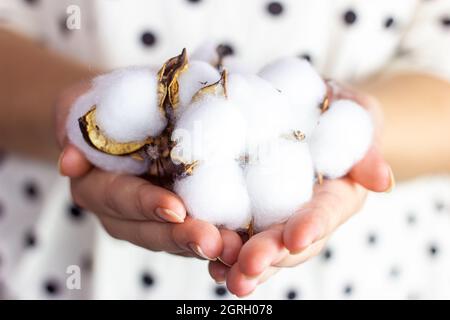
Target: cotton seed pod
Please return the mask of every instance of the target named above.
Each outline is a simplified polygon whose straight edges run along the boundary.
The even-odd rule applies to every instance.
[[[347,174],[350,169],[360,160],[364,157],[373,141],[373,134],[374,130],[372,120],[368,112],[355,102],[348,100],[337,100],[331,104],[329,110],[323,113],[319,119],[319,123],[312,136],[310,142],[310,148],[316,172],[330,179],[339,178]]]
[[[229,100],[227,94],[227,73],[223,71],[220,80],[213,84],[199,90],[194,96],[191,103],[185,112],[181,115],[176,124],[172,136],[175,145],[171,153],[172,161],[187,164],[202,160],[215,161],[221,161],[224,159],[238,159],[240,155],[244,150],[245,144],[245,123],[237,105],[236,105]]]
[[[242,170],[236,161],[230,160],[220,162],[216,162],[212,165],[207,162],[200,162],[193,170],[192,175],[179,179],[175,181],[174,190],[182,199],[186,207],[189,214],[194,218],[207,221],[218,226],[222,226],[231,230],[246,230],[251,221],[250,202],[247,192]]]
[[[312,197],[314,181],[314,172],[312,160],[309,151],[308,145],[304,142],[280,139],[268,143],[264,151],[260,151],[257,161],[248,165],[245,171],[245,177],[247,189],[251,200],[253,223],[255,231],[261,231],[274,224],[284,222],[297,210]]]
[[[187,69],[182,72],[178,78],[179,90],[179,106],[177,112],[179,115],[185,110],[190,103],[195,93],[199,91],[202,88],[217,82],[221,77],[219,72],[213,67],[206,62],[198,61],[190,61],[187,67]]]
[[[228,99],[235,104],[239,106],[246,123],[247,131],[245,137],[247,144],[247,150],[250,154],[257,150],[260,144],[278,137],[289,132],[292,126],[291,123],[290,105],[283,95],[282,95],[266,81],[256,76],[252,75],[230,74],[227,83],[227,89]]]
[[[327,87],[324,81],[307,60],[293,57],[288,57],[277,60],[267,65],[259,72],[259,76],[268,81],[285,95],[293,107],[292,112],[292,117],[296,120],[294,123],[295,129],[303,131],[308,139],[317,124],[318,119],[321,112],[321,107],[327,96]]]
[[[107,138],[119,143],[124,143],[144,140],[152,136],[156,136],[160,134],[167,124],[167,121],[161,113],[158,107],[158,100],[157,89],[158,83],[156,71],[146,68],[127,68],[127,69],[115,71],[111,74],[102,76],[93,81],[93,89],[99,99],[95,109],[95,116],[96,124]]]
[[[79,149],[93,165],[108,171],[122,173],[136,174],[139,175],[145,172],[148,168],[148,161],[137,160],[130,156],[123,156],[119,157],[108,154],[93,147],[89,140],[84,137],[79,125],[79,119],[86,115],[97,102],[98,95],[92,89],[85,94],[77,99],[70,111],[66,125],[66,130],[69,141]]]

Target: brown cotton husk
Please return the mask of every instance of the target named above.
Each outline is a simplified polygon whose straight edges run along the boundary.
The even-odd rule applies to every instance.
[[[158,73],[158,84],[157,88],[158,100],[158,105],[161,112],[167,120],[167,126],[159,136],[155,137],[149,137],[142,141],[136,141],[124,143],[117,142],[107,137],[98,126],[95,119],[95,114],[96,106],[93,106],[90,111],[79,119],[79,123],[80,129],[86,142],[97,150],[111,155],[120,156],[129,156],[139,161],[149,160],[149,164],[147,173],[149,177],[161,179],[165,183],[173,180],[175,176],[182,174],[185,170],[185,165],[177,165],[171,160],[170,153],[175,143],[170,140],[175,124],[175,109],[177,108],[179,99],[179,91],[178,78],[180,74],[188,68],[188,63],[186,50],[184,48],[181,54],[168,60],[161,68]]]
[[[122,143],[117,142],[105,136],[100,129],[96,124],[95,115],[96,117],[96,106],[94,106],[89,112],[79,119],[79,125],[83,135],[84,139],[92,146],[98,150],[108,154],[120,156],[125,155],[129,155],[134,154],[144,147],[150,140],[132,142]]]
[[[196,102],[199,101],[208,96],[211,97],[211,96],[222,97],[227,98],[227,84],[228,76],[227,71],[223,70],[221,74],[221,78],[216,82],[201,89],[193,96],[192,101],[192,102]]]

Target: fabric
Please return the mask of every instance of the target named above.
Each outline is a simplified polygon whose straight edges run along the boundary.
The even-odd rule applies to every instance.
[[[281,1],[197,0],[131,1],[121,0],[1,0],[0,5],[0,24],[29,35],[41,44],[86,63],[107,69],[137,64],[157,65],[186,47],[190,53],[206,40],[228,45],[236,56],[256,70],[274,58],[285,55],[308,57],[324,76],[350,82],[381,72],[415,71],[430,73],[450,80],[450,1],[388,0],[371,1],[357,0],[287,0]],[[7,155],[0,160],[0,297],[41,299],[116,298],[182,299],[187,298],[232,298],[223,286],[218,286],[208,277],[206,262],[147,251],[122,241],[112,240],[101,227],[94,216],[71,203],[68,181],[57,176],[56,170],[47,165]],[[322,255],[299,267],[283,270],[255,291],[249,298],[300,299],[380,298],[399,299],[450,298],[450,234],[450,176],[424,177],[400,185],[390,194],[371,194],[364,209],[336,232]],[[70,289],[70,276],[74,266],[81,269],[81,289]],[[76,12],[81,14],[81,26],[76,26]]]

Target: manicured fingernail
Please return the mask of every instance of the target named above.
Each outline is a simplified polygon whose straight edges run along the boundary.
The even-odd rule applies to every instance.
[[[65,148],[60,155],[58,159],[58,163],[57,164],[58,170],[60,174],[60,175],[65,176],[65,175],[62,170],[62,162],[65,155]]]
[[[203,251],[200,246],[194,243],[189,243],[188,245],[191,250],[198,256],[201,258],[211,261],[216,261],[217,259],[217,257],[215,258],[208,257]]]
[[[155,211],[156,215],[160,217],[162,219],[169,222],[176,223],[180,223],[184,222],[184,219],[176,213],[173,211],[168,209],[162,208],[157,208]]]
[[[226,266],[231,268],[233,266],[229,264],[224,261],[221,257],[217,257],[217,260]]]
[[[389,168],[389,177],[390,181],[388,189],[384,192],[389,193],[395,188],[395,186],[396,184],[394,175],[391,168]]]

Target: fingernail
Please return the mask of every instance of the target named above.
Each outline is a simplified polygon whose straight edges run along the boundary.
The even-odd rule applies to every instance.
[[[216,284],[221,285],[225,284],[226,281],[224,280],[215,280]]]
[[[65,175],[62,170],[62,162],[65,155],[65,148],[61,153],[58,159],[57,165],[59,173],[61,174],[59,175],[65,176]]]
[[[160,217],[162,219],[169,222],[176,223],[180,223],[184,222],[184,219],[176,213],[173,211],[168,209],[162,208],[157,208],[155,211],[156,215]]]
[[[226,266],[231,268],[233,266],[227,263],[222,259],[220,258],[222,257],[217,257],[217,260]]]
[[[200,246],[194,243],[189,243],[188,245],[191,250],[197,255],[201,258],[211,261],[216,261],[217,259],[217,257],[215,258],[208,257],[203,251]]]
[[[389,168],[389,175],[390,181],[388,189],[384,192],[389,193],[395,188],[396,183],[395,180],[395,178],[393,172],[391,168]]]

